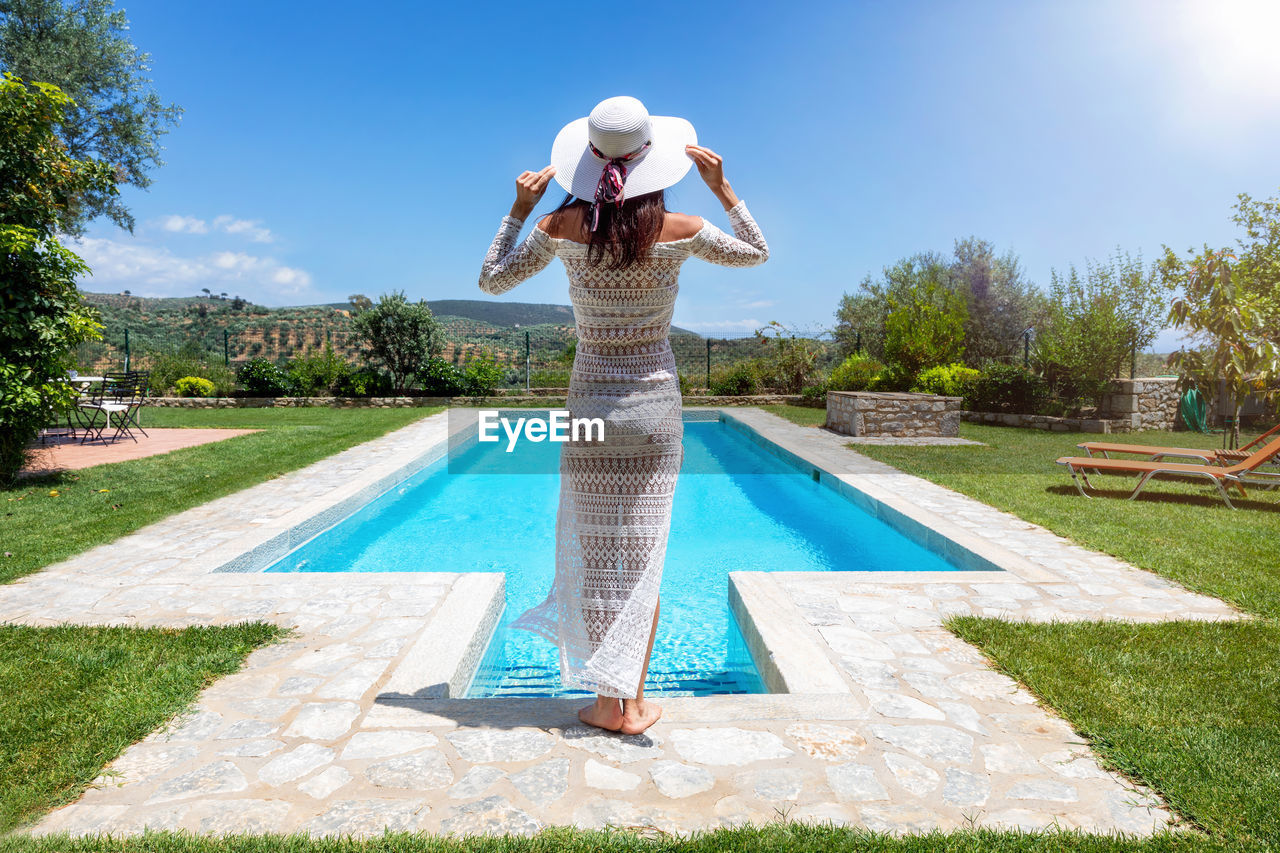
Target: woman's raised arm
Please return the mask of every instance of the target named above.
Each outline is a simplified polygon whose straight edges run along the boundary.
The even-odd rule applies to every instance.
[[[516,245],[522,225],[544,193],[555,171],[554,167],[549,166],[538,172],[523,172],[517,179],[517,196],[509,215],[505,216],[484,260],[479,280],[479,288],[486,293],[497,295],[508,291],[546,267],[555,255],[545,232],[535,227],[523,243]]]
[[[728,213],[734,234],[732,237],[708,222],[695,236],[691,251],[693,255],[716,264],[735,267],[749,267],[764,263],[768,259],[769,250],[762,233],[743,202],[737,196],[723,174],[723,159],[712,150],[699,145],[688,145],[685,152],[694,160],[700,175]]]

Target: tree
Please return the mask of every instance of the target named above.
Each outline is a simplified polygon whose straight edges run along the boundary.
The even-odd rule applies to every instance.
[[[1168,318],[1178,328],[1187,329],[1201,346],[1174,354],[1173,362],[1182,374],[1211,389],[1222,379],[1230,401],[1220,401],[1219,411],[1232,410],[1231,447],[1238,447],[1240,408],[1251,392],[1263,397],[1276,392],[1269,385],[1280,377],[1280,350],[1265,328],[1270,306],[1267,295],[1256,291],[1256,266],[1225,250],[1210,250],[1206,248],[1201,254],[1184,262],[1167,249],[1162,269],[1167,279],[1182,290],[1172,304]]]
[[[884,351],[886,362],[896,378],[895,384],[908,389],[922,370],[959,361],[965,350],[964,330],[967,319],[967,308],[964,300],[935,276],[922,277],[903,292],[887,297],[889,312],[886,318]]]
[[[354,294],[348,297],[348,301],[351,306],[353,314],[357,314],[371,307],[373,303],[369,298],[363,294]]]
[[[836,313],[837,324],[834,330],[841,357],[852,353],[860,342],[862,350],[874,357],[884,360],[885,322],[889,314],[888,299],[895,296],[901,300],[906,291],[924,281],[933,281],[963,298],[967,309],[964,333],[966,362],[975,366],[989,360],[1007,358],[1017,347],[1024,329],[1042,324],[1046,314],[1045,299],[1037,287],[1026,279],[1016,255],[1012,251],[998,256],[992,243],[974,237],[955,241],[951,257],[935,252],[920,252],[883,269],[878,281],[867,275],[856,293],[843,295]]]
[[[439,324],[424,299],[410,304],[402,290],[380,296],[379,302],[360,312],[353,318],[353,340],[362,347],[364,357],[381,363],[391,375],[393,390],[398,393],[406,390],[408,379],[416,375],[429,357],[438,355],[443,348],[443,335]]]
[[[0,385],[0,481],[11,482],[24,463],[26,447],[54,411],[64,410],[74,403],[74,391],[64,378],[75,365],[75,347],[80,343],[101,338],[101,319],[96,309],[82,302],[75,278],[90,271],[80,258],[61,245],[54,234],[66,211],[82,193],[93,191],[107,197],[116,191],[114,169],[104,162],[72,158],[56,136],[56,125],[71,105],[70,99],[55,86],[39,82],[29,87],[21,80],[6,72],[0,85],[0,231]]]
[[[145,188],[151,184],[149,170],[162,165],[160,138],[178,122],[183,110],[175,104],[164,105],[148,77],[150,56],[139,51],[126,35],[129,27],[124,10],[114,10],[109,0],[25,0],[0,0],[0,67],[24,79],[55,84],[74,100],[55,126],[72,159],[93,159],[113,165],[117,182]],[[75,235],[82,234],[87,221],[104,214],[121,227],[133,231],[134,219],[113,189],[89,187],[72,203],[59,212],[60,230]]]
[[[925,280],[944,281],[948,278],[948,263],[945,257],[935,252],[922,252],[900,260],[892,266],[883,268],[881,278],[875,281],[869,274],[860,284],[858,292],[843,295],[836,313],[836,324],[833,330],[841,359],[853,353],[859,342],[862,351],[880,360],[885,360],[885,323],[889,313],[888,301],[891,297],[901,300],[910,289]]]
[[[1237,239],[1238,248],[1233,272],[1243,293],[1258,297],[1253,307],[1257,317],[1257,327],[1270,341],[1280,341],[1280,197],[1273,197],[1258,202],[1244,192],[1238,196],[1232,220],[1245,230],[1245,236]]]
[[[1039,370],[1056,394],[1068,403],[1101,402],[1101,398],[1130,356],[1150,344],[1162,327],[1167,309],[1167,288],[1155,264],[1145,269],[1142,260],[1118,249],[1106,264],[1087,260],[1083,277],[1072,264],[1065,275],[1052,270],[1047,321],[1036,337],[1034,357]]]
[[[1018,348],[1025,329],[1041,325],[1046,318],[1046,306],[1043,293],[1025,277],[1017,255],[1011,251],[998,257],[992,243],[972,237],[955,242],[953,259],[950,265],[950,287],[966,298],[968,313],[965,329],[965,361],[974,367],[989,361],[1005,359]]]

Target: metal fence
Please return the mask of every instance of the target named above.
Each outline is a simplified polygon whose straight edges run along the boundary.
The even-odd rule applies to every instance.
[[[355,367],[367,363],[349,327],[332,323],[326,326],[264,322],[252,325],[231,326],[161,325],[145,328],[107,326],[102,340],[81,344],[78,354],[78,371],[89,374],[112,370],[152,368],[158,358],[177,355],[199,364],[235,369],[252,358],[263,357],[284,368],[292,360],[320,355],[330,346],[336,355]],[[524,328],[494,325],[470,319],[440,316],[443,344],[440,357],[460,367],[482,354],[490,354],[504,369],[503,388],[566,388],[578,339],[572,324],[541,324]],[[710,337],[674,329],[669,337],[679,373],[691,387],[707,388],[718,369],[755,358],[767,361],[777,355],[779,343],[773,338],[748,332]],[[818,353],[818,367],[828,371],[835,363],[837,346],[827,333],[820,333],[805,338]]]

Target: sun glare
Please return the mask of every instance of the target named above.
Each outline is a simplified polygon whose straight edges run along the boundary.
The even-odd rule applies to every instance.
[[[1180,58],[1185,70],[1194,74],[1200,83],[1218,97],[1226,97],[1233,101],[1280,100],[1280,0],[1189,0],[1178,7],[1177,20],[1181,45]]]

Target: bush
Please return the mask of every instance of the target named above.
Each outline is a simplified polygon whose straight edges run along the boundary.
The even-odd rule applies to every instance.
[[[214,395],[214,383],[201,377],[187,376],[178,379],[173,386],[178,397],[195,397],[206,398]]]
[[[296,358],[288,364],[287,373],[290,384],[295,393],[307,396],[331,395],[341,381],[350,371],[350,367],[333,349],[331,344],[327,342],[322,352]]]
[[[825,408],[826,404],[826,396],[828,388],[826,383],[818,383],[805,386],[801,391],[801,395],[803,404],[820,408]]]
[[[374,368],[366,366],[352,370],[339,380],[334,392],[338,396],[355,397],[390,396],[392,392],[392,382],[387,376]]]
[[[499,365],[491,352],[486,351],[470,359],[463,372],[466,385],[466,393],[473,396],[485,396],[492,393],[503,381],[505,377],[505,369]]]
[[[528,385],[532,388],[563,388],[568,387],[570,378],[570,369],[543,369],[531,371]]]
[[[982,374],[979,370],[971,368],[959,363],[954,363],[949,365],[933,367],[922,372],[916,379],[912,387],[913,391],[936,395],[965,397],[973,383]]]
[[[800,337],[777,321],[771,321],[768,326],[756,331],[757,338],[764,343],[772,337],[776,342],[775,354],[767,359],[767,373],[762,374],[762,384],[774,387],[786,394],[797,394],[819,373],[817,362],[822,350],[816,342]]]
[[[291,393],[292,383],[287,373],[267,358],[252,358],[241,366],[237,374],[237,379],[242,387],[249,396],[262,397],[284,396]]]
[[[973,411],[1008,412],[1030,414],[1039,412],[1049,397],[1048,384],[1037,374],[1020,365],[992,363],[983,368],[980,375],[972,381],[964,404],[966,409]]]
[[[919,373],[929,368],[959,361],[964,352],[964,329],[969,315],[963,298],[930,277],[916,283],[899,296],[890,295],[887,299],[889,312],[885,320],[884,356],[899,376],[910,377],[904,380],[908,388]]]
[[[425,362],[417,374],[416,379],[429,396],[452,397],[464,394],[467,387],[467,380],[463,371],[445,359],[438,356],[431,356]]]
[[[710,378],[709,394],[727,396],[740,396],[756,394],[762,390],[764,370],[758,359],[748,359],[731,364],[713,367]]]
[[[827,383],[828,389],[838,391],[863,391],[871,389],[876,380],[885,370],[885,365],[873,358],[861,352],[849,356],[833,370]]]
[[[429,356],[440,355],[443,344],[443,331],[424,299],[410,304],[402,290],[381,295],[378,303],[356,314],[352,323],[352,339],[361,346],[364,358],[383,366],[390,376],[392,387],[398,392],[407,388],[409,379],[418,373]]]
[[[210,363],[202,350],[184,346],[176,351],[151,353],[146,356],[150,369],[149,387],[153,393],[163,395],[175,390],[177,381],[184,377],[195,377],[209,380],[214,386],[213,396],[231,396],[236,384],[236,375],[233,369],[220,363]]]

